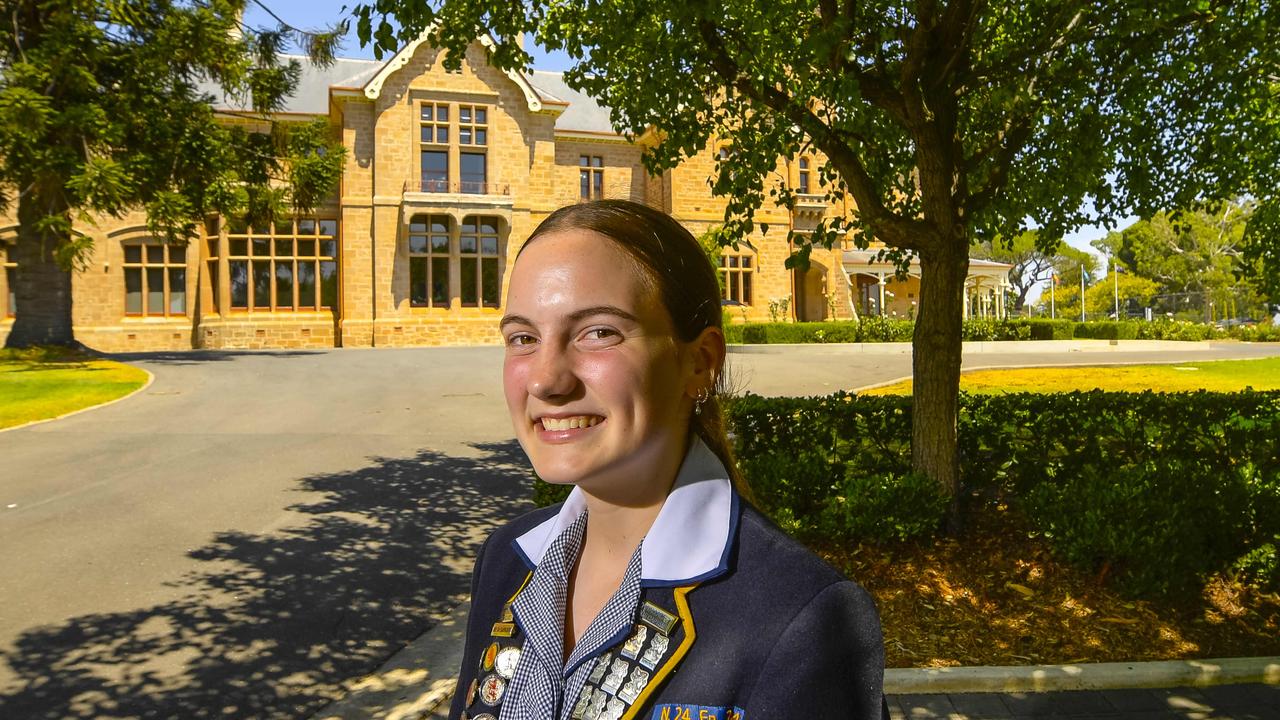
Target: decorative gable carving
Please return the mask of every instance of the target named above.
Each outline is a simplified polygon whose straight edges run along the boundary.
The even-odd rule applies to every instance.
[[[418,37],[403,48],[385,64],[382,68],[363,88],[364,95],[371,100],[379,99],[384,83],[390,76],[407,65],[419,47],[429,42],[429,36],[434,28],[428,27]],[[524,95],[530,112],[541,112],[543,103],[537,91],[522,74],[513,70],[508,70],[503,73],[520,88]],[[496,40],[486,32],[479,37],[479,41],[490,53],[496,46]]]

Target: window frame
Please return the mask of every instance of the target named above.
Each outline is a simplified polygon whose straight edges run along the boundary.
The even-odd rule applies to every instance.
[[[721,300],[735,301],[744,306],[753,306],[755,285],[753,277],[758,271],[757,253],[753,250],[749,251],[741,250],[726,250],[721,253],[717,270],[722,280]]]
[[[502,259],[502,227],[501,218],[495,215],[484,215],[467,215],[458,226],[458,296],[460,307],[473,308],[498,309],[501,304],[501,291],[503,264]],[[475,302],[467,302],[463,266],[471,262],[475,262]],[[484,267],[486,262],[491,262],[495,267],[492,300],[486,300],[485,296]],[[475,252],[463,251],[464,241],[471,238],[475,240]],[[485,240],[493,239],[493,253],[485,253]],[[486,222],[493,226],[493,233],[482,232]],[[469,226],[476,229],[470,233],[465,229]]]
[[[16,271],[18,264],[12,255],[17,245],[5,242],[0,242],[0,266],[3,270],[3,276],[0,280],[4,281],[4,291],[0,295],[0,299],[4,304],[3,313],[0,313],[0,320],[16,318]]]
[[[413,215],[410,219],[410,231],[407,236],[407,247],[410,269],[410,282],[409,299],[411,308],[434,309],[449,309],[452,304],[452,284],[454,261],[453,243],[454,228],[456,224],[450,215],[443,213],[421,213]],[[426,268],[426,289],[425,302],[418,303],[413,300],[413,264],[418,259],[424,260]],[[446,296],[442,305],[436,305],[432,292],[435,267],[435,259],[445,258],[446,276],[445,280]],[[432,223],[437,220],[443,220],[445,228],[446,248],[443,252],[436,251],[431,242],[431,238],[440,234],[432,231]],[[413,247],[413,237],[423,235],[426,240],[426,252],[414,252]],[[421,232],[417,232],[412,229],[421,219],[425,229]]]
[[[579,197],[581,201],[603,200],[604,192],[604,174],[603,157],[594,155],[579,155]]]
[[[219,258],[211,252],[210,263],[215,298],[220,297],[221,281],[226,283],[228,313],[280,313],[337,312],[341,303],[341,262],[340,223],[337,218],[320,215],[281,218],[267,227],[249,227],[241,222],[229,224],[226,234],[226,279],[217,270]],[[268,304],[258,303],[255,267],[256,263],[266,263]],[[286,306],[279,303],[280,285],[280,266],[286,263],[289,270],[291,304]],[[310,266],[313,303],[303,305],[299,267]],[[236,275],[234,266],[244,263],[245,297],[243,306],[236,304],[233,281]],[[332,304],[325,304],[325,270],[332,274]],[[281,242],[289,242],[289,254],[280,254]],[[302,243],[312,242],[312,253],[305,253]],[[258,243],[265,243],[265,253],[257,253]],[[289,223],[289,232],[281,232],[282,223]],[[243,243],[243,252],[237,252],[237,243]],[[311,228],[310,232],[302,229],[308,224]],[[331,233],[323,232],[328,224]],[[222,312],[219,302],[216,311]]]
[[[490,194],[492,186],[488,158],[495,105],[491,103],[457,102],[425,99],[418,101],[418,123],[417,136],[419,160],[419,190],[424,193]],[[428,152],[441,153],[445,160],[442,180],[436,172],[430,180],[426,176],[423,161]],[[465,155],[480,156],[483,172],[479,179],[464,173],[463,160]],[[423,140],[423,128],[431,127],[430,140]],[[425,119],[426,108],[430,108],[430,119]]]
[[[191,249],[190,245],[180,246],[151,238],[121,240],[123,260],[121,264],[124,294],[124,317],[129,318],[190,318],[191,300],[189,270],[187,253]],[[159,270],[161,279],[161,311],[155,312],[150,309],[150,297],[153,291],[150,277],[153,270]],[[182,270],[182,311],[172,311],[173,294],[173,270]],[[140,311],[129,311],[129,274],[137,272]],[[138,258],[135,262],[128,259],[132,248],[138,248]],[[158,249],[162,255],[158,262],[151,257],[151,249]],[[183,257],[180,261],[172,259],[173,251],[180,251]]]

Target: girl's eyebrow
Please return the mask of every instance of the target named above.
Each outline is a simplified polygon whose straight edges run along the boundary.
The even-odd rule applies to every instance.
[[[580,309],[571,313],[568,317],[571,322],[576,322],[588,317],[599,315],[612,315],[631,322],[639,323],[639,318],[626,310],[610,305],[600,305]],[[500,329],[510,324],[521,324],[531,326],[535,325],[528,318],[519,315],[509,314],[502,318],[499,325]]]

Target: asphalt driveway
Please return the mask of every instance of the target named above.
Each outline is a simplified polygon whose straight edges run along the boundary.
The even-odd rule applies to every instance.
[[[492,527],[529,508],[529,470],[511,435],[500,388],[501,348],[450,348],[145,354],[129,358],[156,375],[152,386],[127,401],[65,419],[0,434],[0,718],[304,717],[340,692],[340,682],[367,672],[446,614],[467,593],[471,557]],[[909,353],[866,354],[820,346],[732,354],[737,386],[764,394],[818,394],[890,380],[909,373]],[[1028,354],[974,353],[966,365],[1135,362],[1280,355],[1280,347],[1235,345],[1170,355],[1167,351]]]

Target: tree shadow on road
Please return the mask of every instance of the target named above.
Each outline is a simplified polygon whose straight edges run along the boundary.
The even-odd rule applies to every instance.
[[[336,694],[337,683],[374,671],[386,658],[429,627],[468,592],[472,562],[481,540],[498,524],[531,509],[531,471],[517,443],[476,444],[479,457],[456,457],[425,450],[410,458],[378,458],[361,470],[308,477],[299,482],[301,491],[325,493],[319,501],[292,506],[300,522],[270,534],[224,533],[189,555],[208,564],[173,584],[186,590],[182,599],[137,611],[80,616],[60,625],[30,629],[20,637],[14,650],[0,655],[18,679],[16,687],[0,688],[0,718],[294,718],[310,716]]]
[[[240,357],[265,357],[281,359],[324,354],[326,350],[182,350],[178,351],[161,351],[122,353],[104,353],[100,355],[104,358],[121,362],[144,362],[171,365],[191,365],[212,362],[221,362],[230,361]]]

